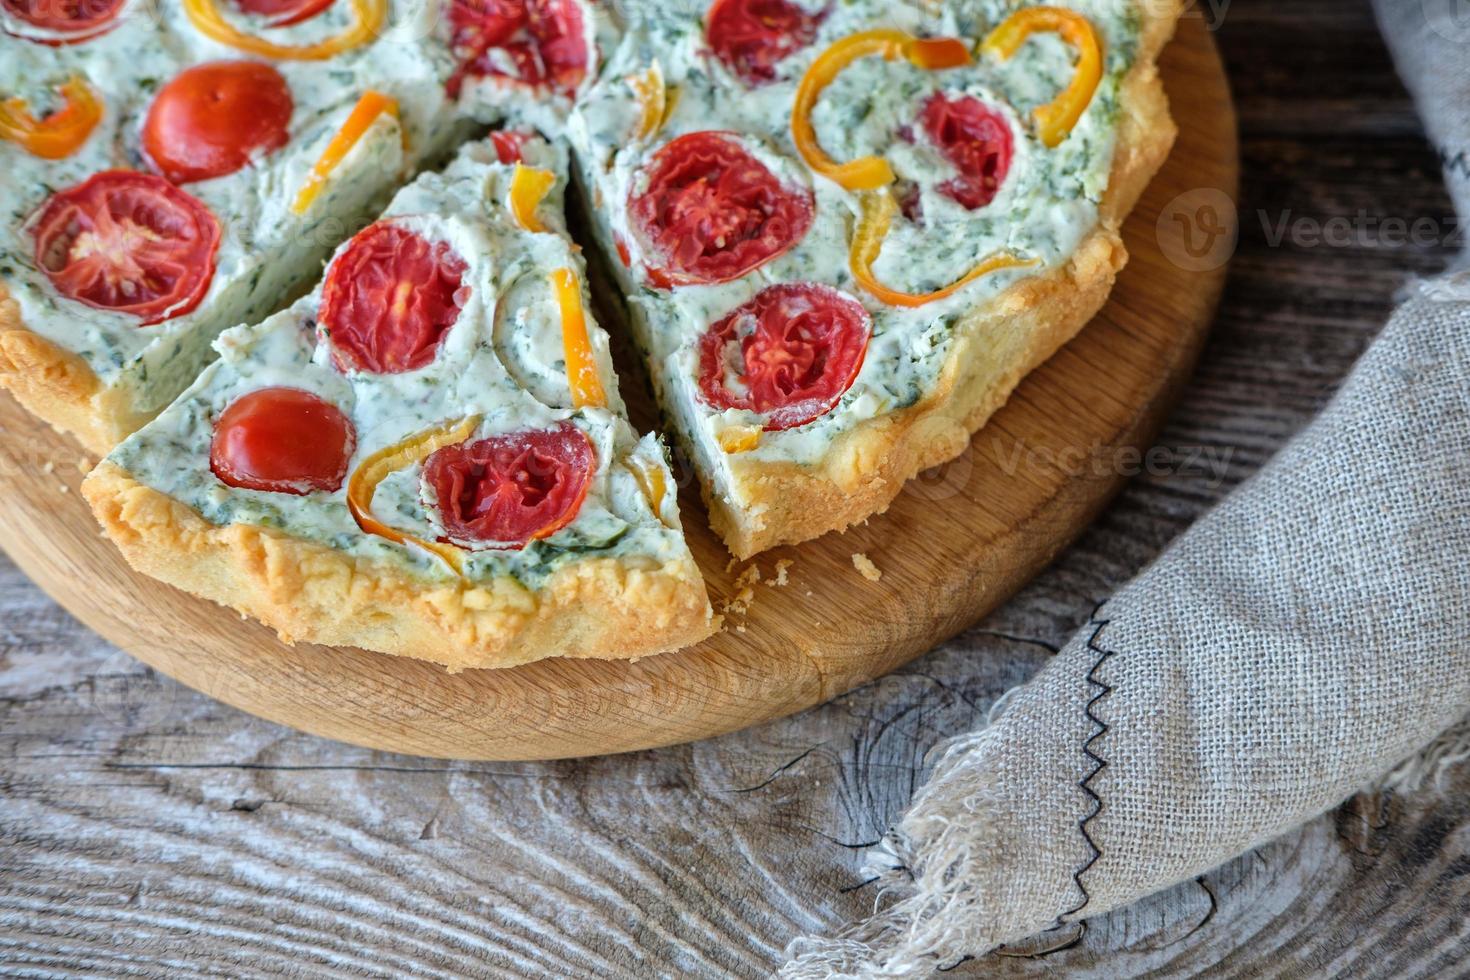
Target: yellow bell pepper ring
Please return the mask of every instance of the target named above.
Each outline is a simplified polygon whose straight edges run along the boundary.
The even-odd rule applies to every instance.
[[[374,454],[362,462],[349,478],[347,493],[348,508],[362,531],[399,544],[413,544],[439,557],[457,574],[463,575],[463,553],[455,547],[438,542],[426,540],[393,528],[377,520],[372,513],[372,501],[379,486],[392,474],[422,462],[439,449],[466,441],[480,425],[480,416],[472,416],[462,420],[445,424],[409,437]]]
[[[543,233],[548,230],[538,215],[539,207],[556,182],[556,176],[550,171],[516,164],[512,177],[509,199],[512,213],[521,228],[532,233]]]
[[[759,425],[732,425],[720,431],[717,440],[722,450],[728,454],[735,455],[753,451],[759,447],[763,431],[763,427]]]
[[[1038,259],[1023,259],[1011,253],[1001,252],[985,258],[962,277],[944,288],[926,294],[915,294],[891,288],[880,282],[873,270],[899,207],[891,190],[885,188],[862,195],[862,216],[852,242],[850,257],[850,270],[859,285],[881,302],[893,306],[914,308],[945,299],[981,277],[1006,268],[1031,267],[1040,264]]]
[[[343,52],[373,41],[382,33],[388,17],[388,0],[349,0],[353,21],[340,33],[319,42],[303,45],[283,45],[245,33],[228,22],[219,8],[217,0],[182,0],[185,13],[196,29],[206,36],[221,43],[262,57],[280,60],[325,60]]]
[[[970,50],[964,42],[953,38],[921,39],[895,29],[879,29],[852,35],[836,42],[819,55],[800,81],[792,112],[791,129],[794,142],[803,159],[813,171],[831,179],[849,190],[872,191],[892,183],[896,178],[888,162],[880,156],[869,156],[842,163],[832,160],[820,146],[811,117],[821,94],[847,67],[860,58],[876,55],[890,61],[902,56],[920,68],[935,70],[957,67],[971,62]]]
[[[550,278],[559,306],[562,323],[563,348],[567,374],[574,407],[607,407],[607,398],[588,333],[580,280],[571,268],[562,268],[551,273]]]
[[[663,468],[639,456],[630,456],[626,462],[627,469],[631,472],[648,502],[655,517],[664,522],[662,514],[663,506],[668,490],[667,480]]]
[[[50,160],[62,159],[75,153],[86,141],[102,118],[103,104],[99,95],[80,77],[73,77],[58,89],[64,101],[61,108],[39,119],[33,115],[24,99],[15,96],[0,103],[0,139],[15,142],[35,156]]]
[[[1043,6],[1018,10],[995,28],[982,44],[982,53],[1007,61],[1035,33],[1052,32],[1061,36],[1078,53],[1072,81],[1055,100],[1036,109],[1034,113],[1040,139],[1048,148],[1054,148],[1066,139],[1092,100],[1102,76],[1102,54],[1100,42],[1092,25],[1086,18],[1076,12],[1060,8]]]
[[[660,65],[656,61],[645,71],[628,76],[627,83],[634,94],[641,109],[639,128],[635,136],[639,139],[648,139],[656,135],[663,128],[677,101],[678,89],[671,90],[667,84]]]
[[[315,165],[290,208],[297,215],[305,214],[322,190],[330,175],[382,114],[387,113],[397,118],[399,113],[397,100],[369,89],[358,101],[342,126],[334,136]]]

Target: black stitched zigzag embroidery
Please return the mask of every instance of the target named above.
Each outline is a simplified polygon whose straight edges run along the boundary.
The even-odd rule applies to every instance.
[[[1094,630],[1087,643],[1088,649],[1098,655],[1087,676],[1087,681],[1098,690],[1087,704],[1085,713],[1096,729],[1082,745],[1084,754],[1094,763],[1094,768],[1077,784],[1092,801],[1092,809],[1078,823],[1079,831],[1093,854],[1073,875],[1074,881],[1082,896],[1080,903],[1059,915],[1058,924],[1080,912],[1090,903],[1090,896],[1081,879],[1101,858],[1102,854],[1087,826],[1102,812],[1103,800],[1091,787],[1092,782],[1107,766],[1108,762],[1094,751],[1093,745],[1107,734],[1109,727],[1094,711],[1095,706],[1115,689],[1099,678],[1098,671],[1110,659],[1116,655],[1114,651],[1103,648],[1099,643],[1102,632],[1112,621],[1099,618],[1103,608],[1099,605],[1090,622]]]

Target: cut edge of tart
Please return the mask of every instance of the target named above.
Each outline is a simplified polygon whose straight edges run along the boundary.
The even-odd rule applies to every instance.
[[[56,429],[72,434],[88,451],[102,456],[155,416],[208,364],[209,341],[232,324],[213,318],[212,322],[191,324],[185,333],[172,333],[175,318],[195,311],[201,301],[214,302],[215,255],[209,254],[203,280],[183,301],[173,303],[159,320],[140,319],[132,330],[159,327],[160,332],[129,360],[103,375],[80,354],[27,325],[17,296],[0,280],[0,388],[8,389],[26,410]],[[330,253],[328,239],[302,233],[298,240],[314,244],[283,247],[272,266],[272,275],[284,275],[283,297],[298,293],[310,280],[299,273],[281,273],[283,269],[308,270]],[[365,190],[348,193],[357,202],[341,210],[348,227],[380,211],[387,198],[402,182],[357,181]],[[78,184],[53,194],[47,205],[27,222],[28,229],[63,195],[81,190],[103,178],[133,177],[168,185],[180,197],[195,203],[203,214],[211,213],[190,196],[188,186],[176,187],[149,171],[102,170]],[[374,145],[402,146],[402,131],[396,118],[372,120],[366,134]],[[361,177],[363,168],[372,164],[362,139],[350,146],[337,177]],[[181,384],[158,392],[141,383],[152,372],[179,376]],[[81,299],[62,297],[81,306],[93,305]],[[268,309],[279,309],[282,303],[275,299]],[[263,318],[257,314],[248,317],[252,323]],[[171,347],[178,349],[173,355],[162,353]],[[215,244],[220,240],[216,217]]]
[[[1120,231],[1123,222],[1169,154],[1177,132],[1158,71],[1157,58],[1175,31],[1180,4],[1139,5],[1138,44],[1133,62],[1120,81],[1114,155],[1095,223],[1063,265],[1019,280],[993,298],[962,313],[953,327],[954,341],[935,384],[914,405],[856,423],[837,435],[817,462],[768,459],[753,451],[767,434],[757,426],[729,425],[713,439],[689,406],[664,383],[657,384],[671,432],[695,460],[712,527],[735,556],[742,560],[774,547],[796,544],[851,527],[887,510],[911,478],[959,456],[1025,378],[1071,340],[1102,309],[1128,256]],[[630,318],[644,346],[653,350],[648,319],[640,303],[629,303]],[[598,175],[584,168],[580,178],[595,187]],[[624,284],[633,278],[622,247]],[[861,296],[855,283],[844,288]]]
[[[559,218],[566,165],[563,153],[537,140],[535,161],[563,176],[540,185],[540,226],[533,228],[511,207],[528,167],[500,162],[489,140],[467,146],[450,167],[406,185],[382,218],[339,248],[316,291],[262,323],[228,330],[216,345],[221,355],[170,408],[117,447],[83,482],[83,493],[105,531],[136,570],[259,619],[287,641],[347,646],[435,662],[453,670],[515,666],[549,658],[636,659],[694,645],[717,627],[702,576],[681,533],[674,477],[657,436],[638,437],[623,415],[603,334],[581,300],[586,276]],[[349,336],[332,327],[343,315],[366,332]],[[507,296],[517,299],[511,326],[501,322]]]
[[[104,460],[83,483],[83,492],[105,530],[136,570],[260,620],[287,641],[354,647],[441,664],[451,670],[510,667],[553,657],[633,660],[694,645],[714,632],[704,581],[691,557],[647,565],[612,557],[567,565],[534,593],[505,577],[478,584],[460,581],[430,585],[391,565],[365,560],[268,528],[239,524],[214,526],[185,504],[140,483],[118,465]]]

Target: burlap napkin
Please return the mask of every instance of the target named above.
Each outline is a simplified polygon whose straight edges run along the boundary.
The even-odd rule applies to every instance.
[[[1416,287],[1319,420],[1112,599],[1044,670],[1006,698],[988,727],[940,746],[934,773],[869,863],[895,903],[836,939],[802,939],[789,948],[785,977],[918,976],[1065,922],[1095,916],[1200,874],[1309,820],[1386,774],[1470,710],[1470,277],[1469,273]],[[1379,0],[1380,19],[1446,161],[1462,213],[1470,216],[1470,18],[1456,22],[1448,0]]]

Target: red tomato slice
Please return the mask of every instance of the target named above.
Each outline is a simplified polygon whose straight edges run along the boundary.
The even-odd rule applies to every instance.
[[[642,183],[647,189],[629,200],[629,214],[647,252],[655,259],[647,268],[650,281],[658,286],[727,282],[742,276],[792,248],[809,231],[816,207],[809,189],[783,185],[769,169],[744,148],[732,134],[704,130],[679,137],[659,149],[646,166]]]
[[[450,96],[457,97],[465,78],[497,77],[569,95],[576,90],[586,76],[589,57],[582,10],[578,0],[451,0],[449,8],[450,47],[460,66],[447,84]]]
[[[743,408],[766,416],[764,428],[777,431],[801,426],[829,412],[852,385],[861,368],[872,332],[872,318],[859,302],[832,288],[814,283],[788,283],[769,287],[710,327],[700,341],[700,385],[705,400],[717,409]]]
[[[814,41],[827,12],[810,13],[788,0],[716,0],[707,16],[706,39],[717,58],[733,73],[751,86],[760,86],[776,80],[779,63]]]
[[[574,520],[586,496],[597,465],[595,449],[584,432],[565,422],[554,429],[519,432],[446,447],[427,458],[423,477],[436,495],[440,518],[450,540],[510,550],[524,548],[529,542],[549,536]]]
[[[111,29],[126,0],[0,0],[0,6],[7,14],[26,25],[44,33],[38,35],[18,34],[24,39],[53,46],[75,44],[90,40]]]
[[[462,284],[467,265],[446,242],[434,243],[389,221],[374,224],[358,234],[329,268],[323,288],[319,320],[332,346],[338,369],[380,373],[399,373],[420,369],[433,361],[443,338],[457,320],[470,290]]]
[[[235,173],[259,157],[285,146],[294,102],[285,78],[274,67],[253,60],[204,63],[181,72],[156,95],[147,115],[142,134],[143,149],[155,168],[172,182],[182,184]]]
[[[1014,153],[1013,131],[1004,116],[972,95],[953,99],[936,92],[925,102],[922,113],[922,123],[928,136],[959,171],[959,176],[942,184],[939,189],[966,208],[974,210],[989,204],[997,194],[1009,171]]]
[[[267,26],[271,28],[282,28],[306,21],[320,14],[332,6],[334,0],[234,0],[234,4],[243,13],[268,19]]]
[[[525,144],[533,138],[533,134],[527,132],[504,130],[490,133],[490,139],[496,151],[498,161],[504,165],[513,164],[523,162],[523,151]]]
[[[228,405],[216,423],[210,452],[212,472],[225,484],[242,489],[303,495],[318,491],[332,492],[341,488],[356,444],[355,427],[338,407],[305,390],[287,387],[271,387],[250,392]]]
[[[187,313],[199,306],[212,280],[221,232],[217,220],[201,202],[156,175],[127,171],[106,171],[51,197],[34,223],[36,263],[61,295],[98,309],[137,316],[146,327]]]

